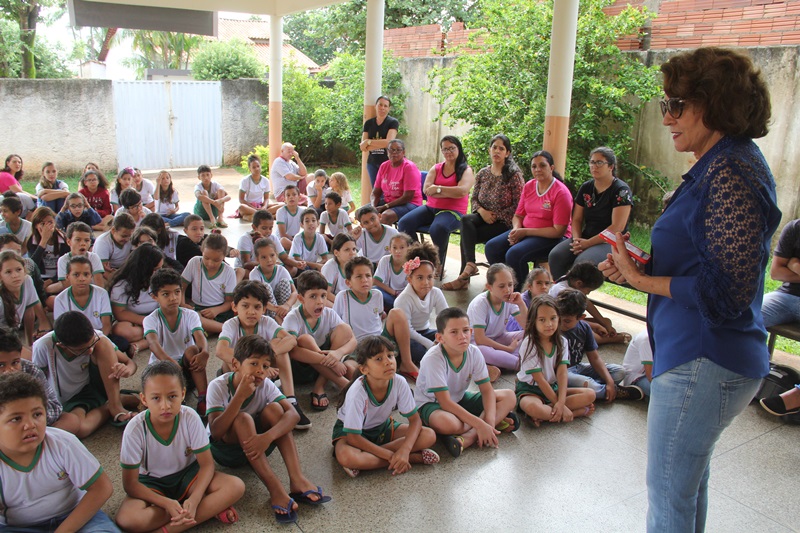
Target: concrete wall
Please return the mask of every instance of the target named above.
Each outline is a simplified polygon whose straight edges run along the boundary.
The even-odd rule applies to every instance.
[[[268,145],[268,139],[262,125],[262,111],[259,104],[264,105],[268,104],[268,85],[256,79],[241,79],[239,80],[225,80],[221,81],[222,101],[222,128],[223,160],[225,165],[238,165],[241,161],[242,156],[247,155],[255,145]]]
[[[46,161],[54,161],[61,172],[81,171],[87,161],[94,161],[102,168],[116,168],[117,152],[112,85],[109,80],[35,80],[1,79],[0,84],[0,114],[3,118],[3,125],[0,129],[0,163],[9,153],[18,153],[23,159],[27,176],[38,176],[42,163]]]

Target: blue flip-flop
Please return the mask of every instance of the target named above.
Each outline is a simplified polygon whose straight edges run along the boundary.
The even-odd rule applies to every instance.
[[[285,508],[279,505],[272,505],[272,508],[277,511],[284,511],[282,512],[274,512],[276,521],[280,524],[285,524],[296,523],[298,516],[297,511],[292,509],[294,503],[295,503],[294,499],[290,497],[290,499]]]
[[[332,497],[324,495],[321,487],[317,486],[316,490],[309,490],[302,493],[296,492],[290,492],[289,496],[295,500],[296,502],[311,505],[319,505],[331,501]],[[317,495],[319,499],[315,500],[310,498],[309,495]]]

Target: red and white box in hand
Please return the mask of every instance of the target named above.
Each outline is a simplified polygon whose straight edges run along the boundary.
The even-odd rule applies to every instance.
[[[647,264],[652,256],[628,241],[625,241],[626,248],[630,257],[642,264]],[[603,230],[599,235],[608,243],[614,245],[618,239],[615,234],[608,230]]]

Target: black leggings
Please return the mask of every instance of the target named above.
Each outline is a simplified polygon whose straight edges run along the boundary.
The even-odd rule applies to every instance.
[[[461,240],[461,268],[460,272],[463,272],[467,263],[476,261],[475,249],[477,244],[485,242],[511,229],[505,223],[497,222],[490,224],[486,223],[479,214],[467,214],[462,217]]]

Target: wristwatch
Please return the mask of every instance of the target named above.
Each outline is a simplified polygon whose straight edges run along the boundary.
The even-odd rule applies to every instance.
[[[436,190],[437,195],[442,193],[442,189],[441,186],[438,186]]]

